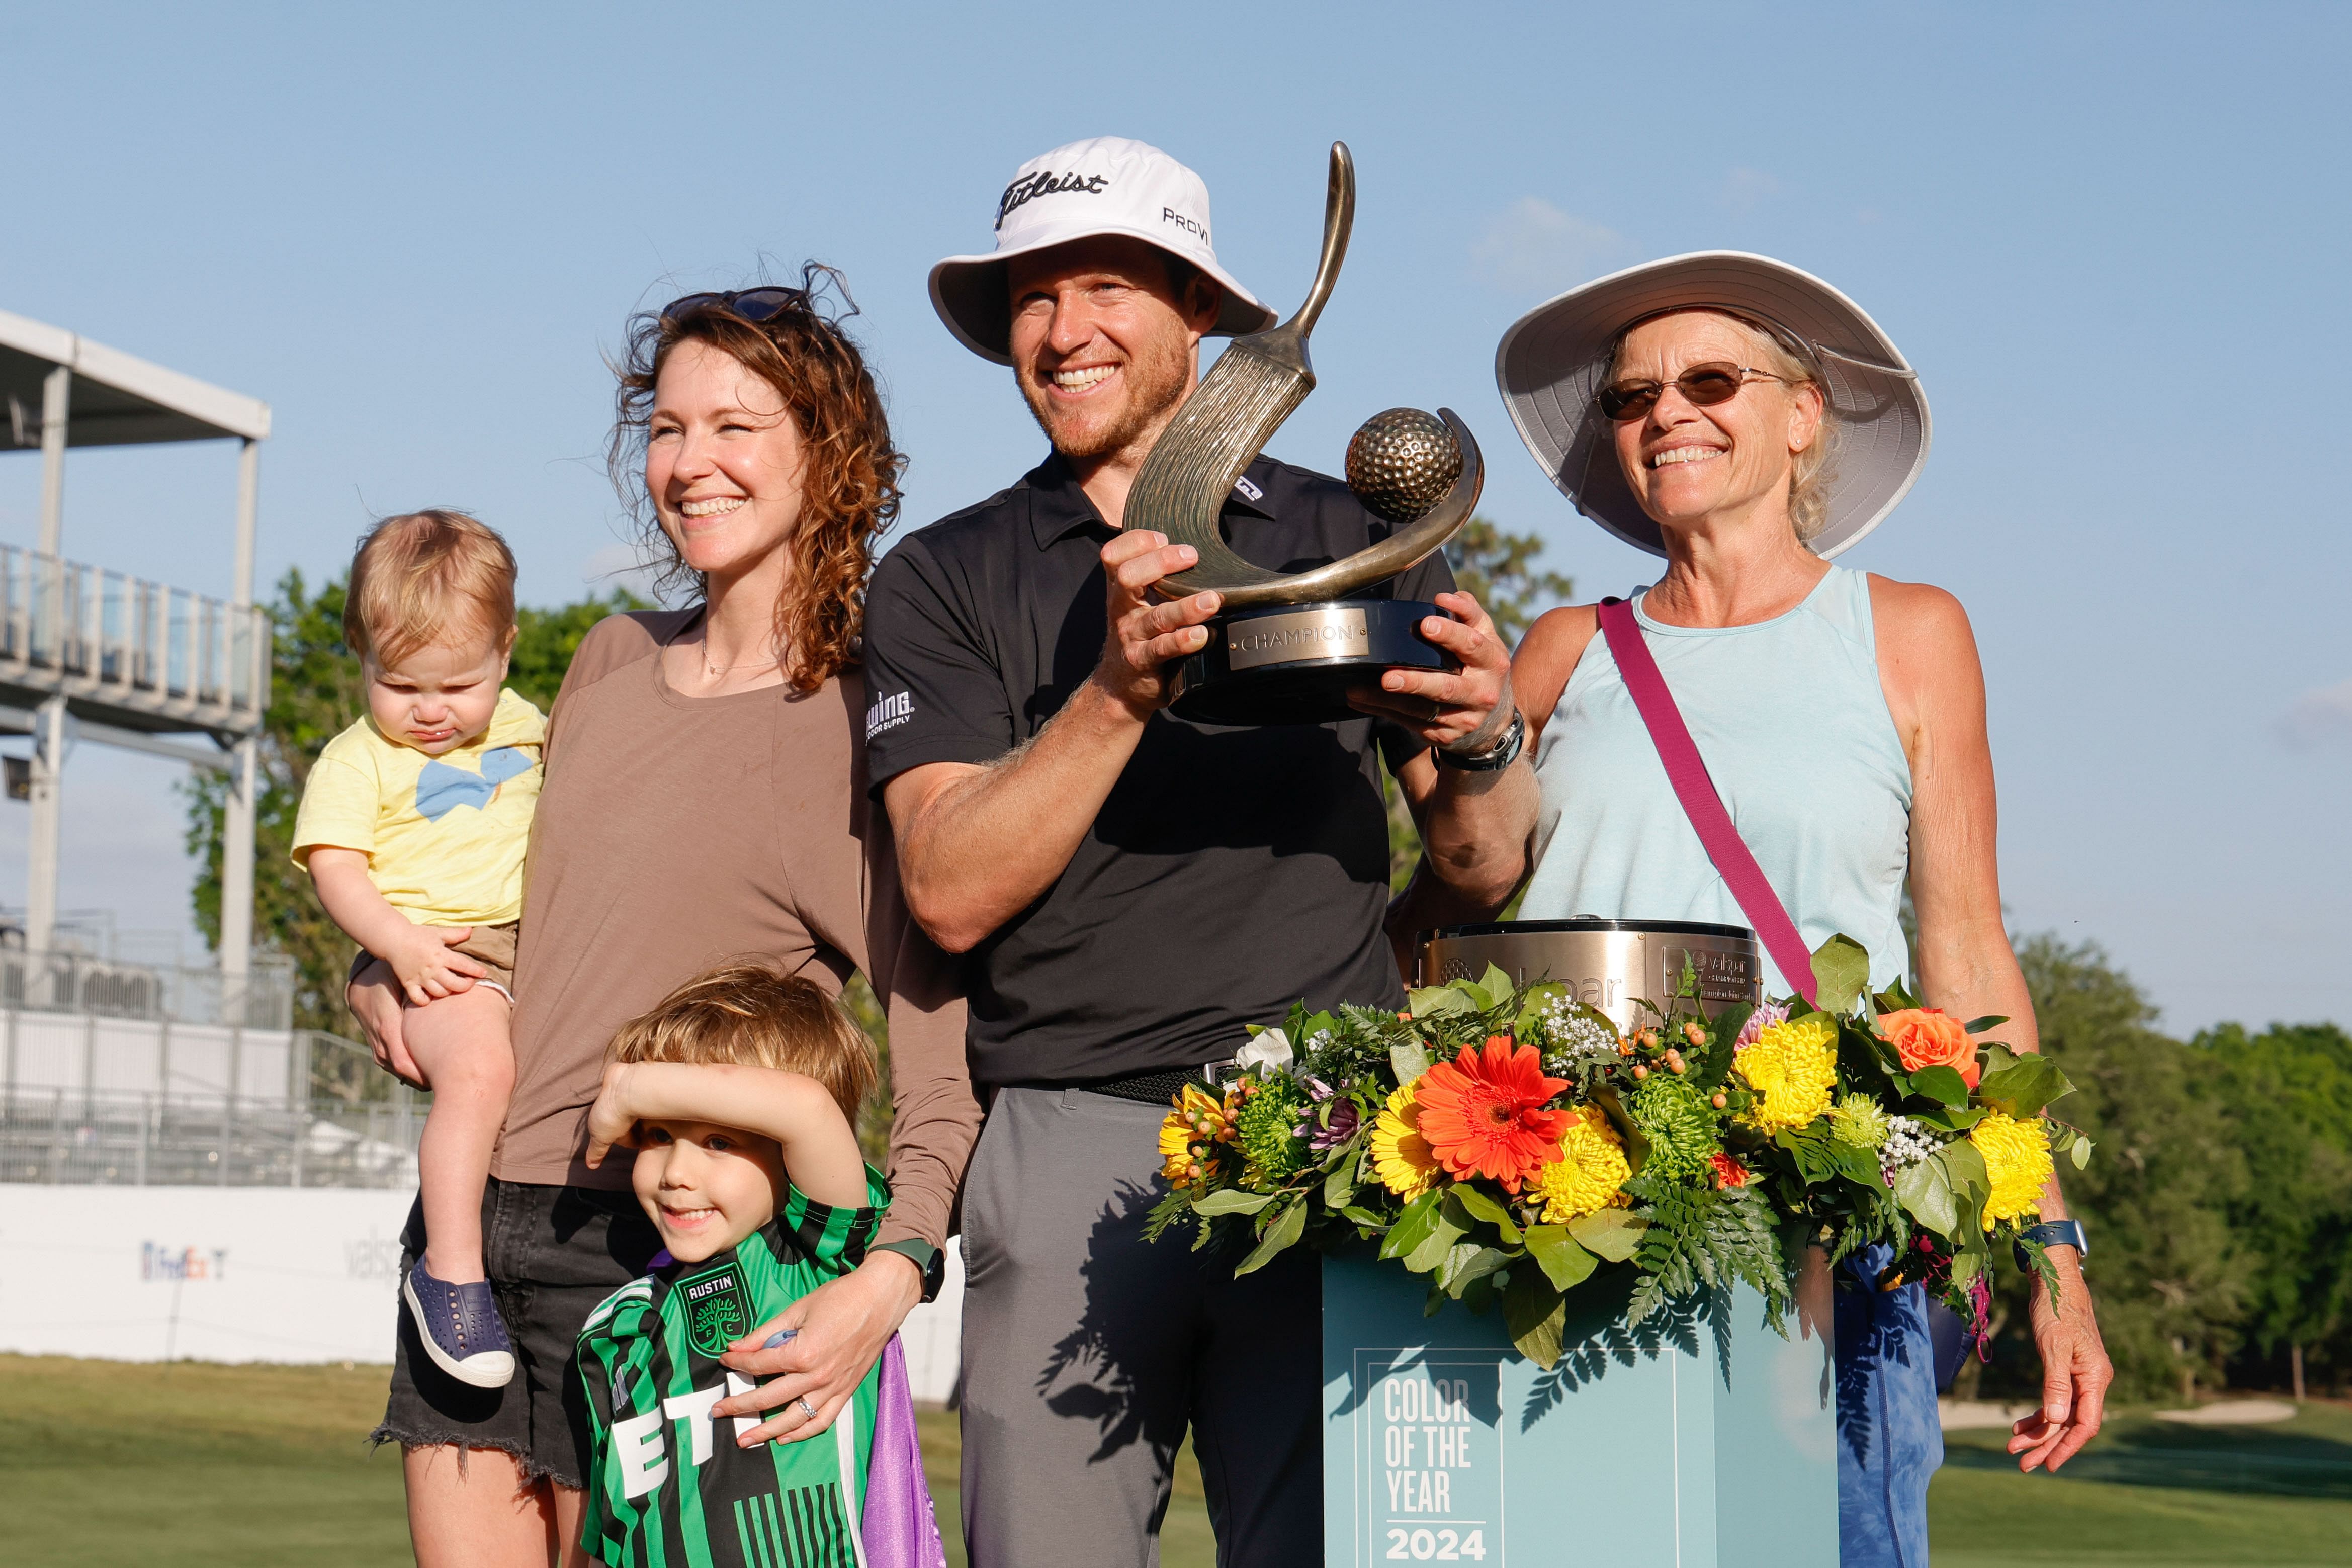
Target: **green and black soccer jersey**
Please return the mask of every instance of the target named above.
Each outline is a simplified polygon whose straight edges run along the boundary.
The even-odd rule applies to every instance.
[[[771,1222],[734,1248],[697,1264],[665,1264],[611,1296],[590,1316],[579,1340],[579,1360],[590,1416],[592,1444],[583,1546],[600,1561],[623,1568],[863,1568],[857,1532],[873,1439],[879,1369],[870,1370],[828,1434],[811,1440],[740,1448],[734,1439],[756,1421],[710,1417],[717,1401],[754,1385],[716,1360],[735,1341],[861,1261],[889,1198],[886,1182],[868,1167],[868,1206],[853,1210],[821,1205],[787,1185],[783,1207]]]

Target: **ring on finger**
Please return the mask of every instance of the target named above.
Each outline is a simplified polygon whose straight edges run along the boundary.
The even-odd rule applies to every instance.
[[[798,1397],[794,1402],[803,1413],[806,1419],[812,1421],[817,1419],[817,1412],[806,1396],[803,1395]]]

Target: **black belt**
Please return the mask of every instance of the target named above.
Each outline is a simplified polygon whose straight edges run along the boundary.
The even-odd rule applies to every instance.
[[[1218,1087],[1213,1073],[1229,1064],[1221,1062],[1185,1069],[1158,1069],[1129,1074],[1073,1086],[1088,1091],[1131,1101],[1166,1106],[1176,1100],[1187,1085],[1213,1092]]]

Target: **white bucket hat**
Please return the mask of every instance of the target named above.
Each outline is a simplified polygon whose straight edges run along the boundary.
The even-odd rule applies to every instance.
[[[1769,258],[1738,251],[1690,253],[1631,268],[1573,289],[1527,313],[1506,332],[1497,349],[1496,375],[1502,397],[1529,450],[1578,510],[1628,543],[1663,556],[1663,536],[1631,492],[1613,449],[1611,424],[1592,401],[1608,372],[1611,352],[1626,329],[1648,317],[1676,309],[1716,307],[1759,320],[1776,330],[1817,371],[1835,426],[1826,524],[1809,544],[1822,558],[1833,557],[1872,531],[1909,490],[1927,458],[1931,432],[1928,408],[1915,373],[1886,334],[1852,300],[1821,279]]]
[[[1115,234],[1142,240],[1197,268],[1222,286],[1223,302],[1213,333],[1241,336],[1271,327],[1277,318],[1218,264],[1211,241],[1209,195],[1201,176],[1154,146],[1124,138],[1103,137],[1069,143],[1024,163],[999,199],[995,220],[996,247],[988,255],[952,257],[937,263],[929,276],[930,297],[942,321],[964,345],[994,363],[1009,364],[1010,311],[1004,264],[1013,257],[1085,237]]]

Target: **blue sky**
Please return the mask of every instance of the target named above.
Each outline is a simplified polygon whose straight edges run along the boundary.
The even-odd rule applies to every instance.
[[[1320,387],[1270,449],[1329,470],[1361,417],[1398,403],[1460,409],[1488,451],[1487,514],[1547,539],[1550,563],[1593,594],[1647,581],[1649,562],[1576,516],[1517,444],[1492,386],[1493,346],[1508,322],[1547,295],[1633,260],[1717,246],[1769,252],[1832,279],[1870,310],[1920,370],[1935,413],[1935,451],[1913,496],[1845,563],[1952,588],[1971,610],[1986,656],[2013,925],[2105,943],[2187,1030],[2220,1018],[2350,1018],[2352,634],[2338,604],[2352,565],[2336,392],[2352,344],[2346,299],[2352,14],[2333,6],[1916,5],[971,7],[19,7],[0,47],[16,134],[0,187],[0,306],[271,402],[277,426],[262,458],[262,574],[333,572],[370,514],[436,503],[469,506],[515,541],[529,601],[566,601],[629,559],[602,463],[614,350],[627,311],[689,288],[741,285],[819,256],[846,269],[908,451],[909,527],[1000,489],[1043,450],[1003,373],[957,348],[928,307],[929,264],[986,245],[995,194],[1028,155],[1087,134],[1133,135],[1169,148],[1208,179],[1221,258],[1286,312],[1311,270],[1328,142],[1352,144],[1361,197],[1351,259],[1315,339]],[[204,591],[226,591],[235,460],[226,445],[74,454],[67,485],[67,553]],[[65,901],[140,929],[180,927],[186,883],[170,764],[85,747],[68,765]],[[38,459],[0,453],[0,541],[33,540]],[[0,802],[0,900],[21,900],[24,816]]]

